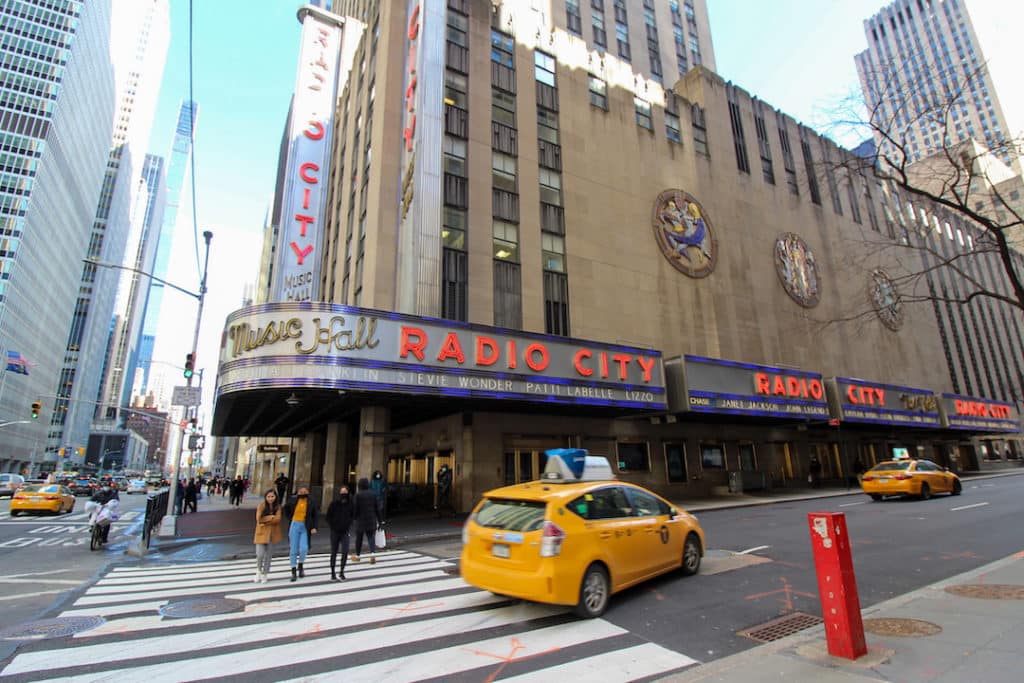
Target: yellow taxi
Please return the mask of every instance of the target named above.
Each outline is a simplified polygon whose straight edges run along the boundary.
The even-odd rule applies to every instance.
[[[642,487],[615,480],[606,458],[588,455],[584,449],[555,449],[547,451],[548,461],[541,480],[487,491],[463,527],[463,546],[460,563],[462,577],[471,585],[499,594],[532,601],[572,606],[581,617],[597,617],[604,612],[612,594],[660,574],[678,569],[685,575],[697,574],[704,552],[704,534],[696,518]]]
[[[15,517],[24,512],[46,512],[57,514],[64,512],[72,512],[75,505],[75,497],[67,487],[57,484],[32,484],[24,487],[15,494],[10,504],[10,516]]]
[[[917,496],[921,499],[929,499],[933,493],[947,492],[955,496],[961,494],[962,486],[959,477],[947,469],[928,460],[905,458],[878,463],[863,475],[861,484],[863,491],[877,501],[888,495]]]

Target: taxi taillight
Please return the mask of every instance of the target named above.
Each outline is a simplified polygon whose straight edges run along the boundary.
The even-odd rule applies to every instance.
[[[862,477],[862,481],[873,481],[874,477],[870,475],[863,475]]]
[[[559,556],[562,544],[565,539],[565,532],[553,522],[546,520],[543,525],[540,552],[540,557],[550,557]]]
[[[894,479],[899,480],[906,480],[910,479],[914,476],[913,475],[909,473],[901,473],[894,476]]]

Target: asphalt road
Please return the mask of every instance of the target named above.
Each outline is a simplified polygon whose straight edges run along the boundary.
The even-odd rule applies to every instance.
[[[967,481],[962,496],[938,495],[927,501],[891,498],[877,503],[862,494],[799,502],[702,512],[698,515],[709,549],[700,574],[691,578],[670,574],[615,595],[604,619],[655,643],[706,662],[743,651],[760,644],[736,633],[796,612],[822,617],[810,539],[808,512],[844,512],[848,528],[861,607],[864,608],[1024,550],[1024,526],[1015,522],[1024,514],[1024,475]],[[414,546],[409,549],[447,558],[457,558],[461,545],[455,541]]]
[[[10,498],[0,499],[0,554],[3,569],[0,573],[0,603],[4,616],[0,624],[9,625],[30,621],[40,617],[86,584],[92,582],[108,564],[123,559],[128,541],[138,535],[145,509],[146,496],[120,493],[122,520],[114,524],[110,534],[110,542],[104,550],[93,552],[89,550],[89,530],[84,508],[87,497],[78,497],[73,511],[59,516],[40,515],[10,517]],[[10,653],[13,643],[0,641],[0,660]]]

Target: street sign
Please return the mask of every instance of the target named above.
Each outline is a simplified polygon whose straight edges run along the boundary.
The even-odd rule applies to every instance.
[[[257,446],[257,452],[264,453],[288,453],[288,444],[261,444]]]
[[[172,395],[172,406],[177,406],[190,407],[200,405],[201,401],[201,388],[197,386],[175,386]]]
[[[840,426],[840,420],[838,419],[833,418],[828,421],[829,426],[837,427]]]

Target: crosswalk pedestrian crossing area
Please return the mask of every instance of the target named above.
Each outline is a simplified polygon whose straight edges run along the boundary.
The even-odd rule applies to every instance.
[[[35,514],[4,518],[0,523],[9,524],[28,525],[41,523],[58,525],[67,523],[82,524],[87,524],[91,513],[85,512],[72,512],[68,514],[42,516]],[[132,510],[124,512],[119,515],[118,523],[123,523],[142,518],[145,514],[145,510]]]
[[[697,660],[646,640],[603,619],[578,620],[567,608],[519,601],[477,590],[460,579],[451,562],[412,552],[390,551],[377,554],[376,563],[348,563],[345,582],[330,582],[329,556],[312,555],[305,564],[306,577],[292,583],[286,557],[275,558],[268,583],[254,583],[254,559],[190,564],[160,564],[112,569],[58,616],[100,616],[106,620],[101,626],[67,637],[24,644],[0,672],[3,681],[194,681],[229,677],[251,681],[468,681],[645,680],[693,666]],[[225,613],[172,618],[160,614],[161,607],[186,600],[219,598],[238,600],[241,608]]]

